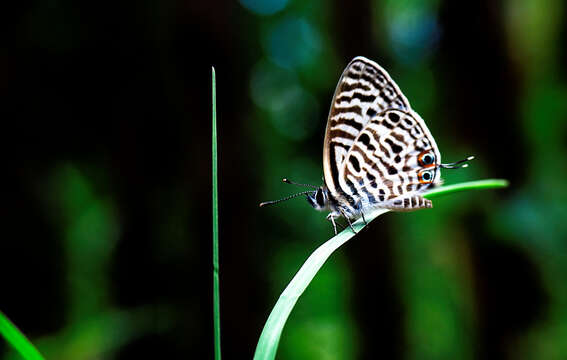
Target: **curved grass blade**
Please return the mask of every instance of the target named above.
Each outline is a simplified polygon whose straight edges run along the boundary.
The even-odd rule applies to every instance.
[[[347,228],[340,233],[323,244],[312,253],[302,266],[282,293],[271,312],[260,336],[253,360],[270,360],[275,359],[277,349],[283,328],[291,312],[297,301],[324,263],[333,252],[356,234]],[[499,179],[484,180],[474,181],[439,187],[425,194],[424,197],[431,198],[466,190],[502,188],[508,186],[508,181]],[[368,224],[377,217],[389,211],[384,209],[378,209],[370,214],[365,215]],[[357,233],[367,225],[360,219],[352,224]]]
[[[43,360],[44,358],[35,347],[15,325],[0,311],[0,333],[6,340],[6,341],[16,349],[24,359],[29,360]]]

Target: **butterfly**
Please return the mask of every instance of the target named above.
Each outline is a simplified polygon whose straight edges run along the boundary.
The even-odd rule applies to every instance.
[[[353,231],[351,220],[362,217],[365,223],[364,213],[379,208],[397,211],[410,211],[432,207],[432,202],[422,196],[428,190],[442,183],[440,169],[465,167],[472,156],[454,163],[442,164],[439,150],[434,139],[422,118],[411,107],[407,99],[386,71],[376,63],[364,57],[356,57],[347,65],[338,82],[332,101],[326,128],[323,151],[324,185],[318,187],[306,184],[300,184],[284,179],[286,183],[311,187],[313,189],[278,200],[261,203],[260,206],[270,205],[304,194],[314,209],[330,212],[327,217],[337,235],[337,218],[344,217]]]

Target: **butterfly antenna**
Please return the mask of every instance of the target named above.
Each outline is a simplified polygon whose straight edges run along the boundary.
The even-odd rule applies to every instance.
[[[283,182],[294,185],[308,187],[316,189],[318,189],[318,187],[313,185],[307,184],[303,184],[294,182],[286,178],[285,178],[281,180],[283,181]]]
[[[287,197],[281,199],[270,201],[260,203],[259,206],[262,207],[269,205],[276,204],[299,196],[308,194],[312,192],[313,191],[305,191],[303,192],[291,195]]]
[[[440,164],[439,167],[449,169],[453,169],[464,168],[468,167],[468,163],[465,163],[472,160],[476,157],[472,156],[470,156],[466,158],[456,162],[444,164]]]

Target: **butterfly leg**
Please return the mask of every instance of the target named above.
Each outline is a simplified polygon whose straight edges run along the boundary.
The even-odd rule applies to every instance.
[[[337,235],[337,227],[335,221],[335,217],[333,213],[329,213],[327,217],[327,220],[331,221],[331,223],[332,223],[335,235]]]
[[[364,214],[361,210],[361,216],[365,225],[368,225],[368,223],[365,218]]]
[[[339,210],[342,216],[346,219],[351,230],[356,234],[357,232],[352,225],[352,223],[349,218],[342,210]]]

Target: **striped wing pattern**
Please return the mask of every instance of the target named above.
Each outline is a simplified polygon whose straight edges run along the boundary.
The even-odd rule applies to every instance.
[[[440,155],[434,140],[421,117],[412,110],[408,101],[386,71],[374,62],[363,57],[357,57],[345,68],[335,91],[327,124],[324,146],[324,173],[325,183],[330,193],[342,207],[342,211],[349,216],[354,216],[359,210],[369,207],[384,207],[401,210],[408,210],[414,208],[429,207],[430,203],[417,195],[433,184],[439,181],[439,172],[436,167],[431,181],[424,182],[420,180],[420,171],[423,167],[418,160],[419,155],[428,152],[432,154],[436,163],[440,163]]]
[[[387,72],[374,62],[363,57],[356,57],[348,65],[339,80],[332,102],[327,124],[324,145],[324,172],[325,182],[332,194],[338,191],[339,169],[359,133],[374,116],[388,109],[410,110],[408,101],[390,77]]]
[[[339,176],[341,189],[364,209],[378,206],[401,210],[411,210],[415,208],[429,207],[428,202],[417,195],[432,186],[439,181],[440,173],[438,168],[434,166],[425,166],[419,163],[420,154],[431,154],[436,161],[440,161],[440,154],[434,141],[424,123],[415,112],[408,112],[397,110],[388,110],[372,118],[358,135],[346,156],[346,160],[341,165]],[[428,168],[432,173],[426,182],[420,174]]]

